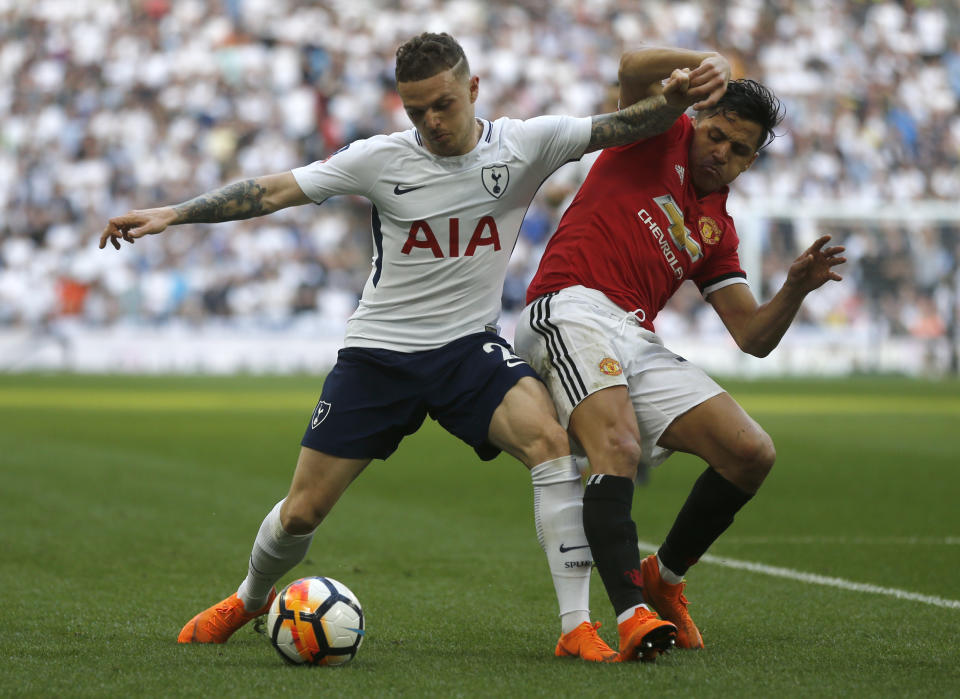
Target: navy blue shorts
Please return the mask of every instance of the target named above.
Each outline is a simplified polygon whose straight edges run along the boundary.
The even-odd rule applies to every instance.
[[[515,354],[506,340],[493,333],[483,332],[458,339],[440,348],[421,352],[405,353],[376,348],[345,348],[340,350],[336,364],[325,380],[320,398],[301,443],[305,447],[343,458],[386,458],[396,449],[403,438],[417,430],[428,414],[448,431],[474,448],[482,460],[491,460],[501,451],[488,441],[490,421],[506,393],[524,376],[539,378],[535,371]]]

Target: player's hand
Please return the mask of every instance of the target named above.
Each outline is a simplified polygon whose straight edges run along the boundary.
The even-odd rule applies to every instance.
[[[842,246],[823,247],[830,241],[831,236],[825,235],[819,238],[793,262],[789,270],[785,286],[791,286],[802,293],[806,294],[820,287],[828,281],[841,281],[842,277],[833,270],[834,267],[847,261],[845,257],[840,256],[846,249]]]
[[[691,71],[689,77],[688,96],[695,100],[693,108],[699,111],[716,105],[727,89],[727,84],[731,76],[731,68],[727,59],[718,54],[713,54],[702,61],[699,66]]]
[[[664,84],[662,93],[668,105],[679,109],[684,110],[692,104],[693,100],[688,95],[688,89],[690,82],[690,69],[682,68],[684,69],[675,69]]]
[[[99,248],[103,250],[108,240],[118,251],[121,246],[120,242],[121,238],[131,244],[144,235],[157,234],[163,231],[175,220],[176,213],[170,206],[143,210],[135,210],[123,215],[110,219],[100,238]]]

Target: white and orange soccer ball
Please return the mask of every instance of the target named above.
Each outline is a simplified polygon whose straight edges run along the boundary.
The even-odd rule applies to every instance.
[[[340,665],[348,662],[355,656],[364,636],[364,615],[358,599],[345,585],[331,578],[317,576],[298,579],[286,586],[274,600],[267,617],[267,632],[272,644],[284,660],[293,664]]]

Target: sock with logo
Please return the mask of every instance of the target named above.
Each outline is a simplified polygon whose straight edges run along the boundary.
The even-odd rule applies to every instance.
[[[293,535],[286,532],[281,525],[280,510],[284,500],[276,504],[263,521],[256,537],[249,560],[247,576],[238,589],[237,594],[249,613],[264,606],[275,583],[305,557],[314,534]]]
[[[538,540],[546,555],[559,605],[562,633],[568,633],[581,623],[589,620],[589,582],[592,566],[592,556],[583,528],[582,511],[583,507],[582,490],[579,472],[570,455],[541,463],[530,470],[534,492],[534,517]]]
[[[742,490],[726,479],[711,467],[707,467],[695,483],[657,555],[660,563],[681,579],[687,571],[708,549],[717,538],[732,524],[735,515],[753,496]]]
[[[618,615],[643,603],[637,530],[631,516],[634,482],[629,478],[611,475],[595,474],[588,480],[583,499],[583,512],[584,528],[600,575],[615,611]]]

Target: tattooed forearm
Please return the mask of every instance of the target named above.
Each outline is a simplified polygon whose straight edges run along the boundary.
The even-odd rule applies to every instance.
[[[666,131],[682,113],[682,109],[668,105],[663,96],[649,97],[616,112],[592,117],[592,134],[586,151],[631,143]]]
[[[173,223],[210,223],[246,219],[266,214],[271,212],[262,201],[267,190],[255,180],[252,179],[235,183],[201,195],[173,207],[177,214],[177,218]]]

